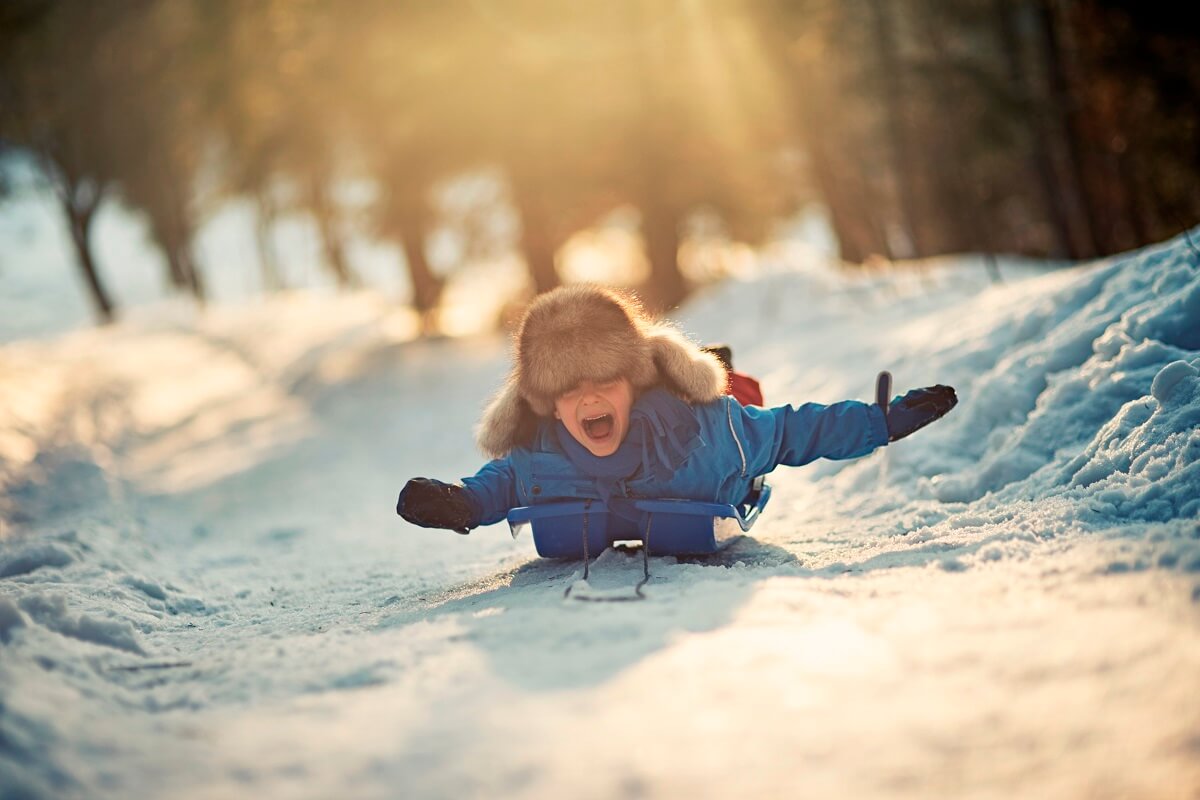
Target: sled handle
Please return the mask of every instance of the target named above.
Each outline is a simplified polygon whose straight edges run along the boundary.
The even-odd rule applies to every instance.
[[[883,412],[886,423],[888,413],[888,409],[892,393],[892,374],[888,371],[884,370],[879,373],[877,377],[876,388],[876,401]]]

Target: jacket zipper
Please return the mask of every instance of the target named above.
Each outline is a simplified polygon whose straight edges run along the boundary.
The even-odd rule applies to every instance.
[[[727,418],[730,430],[738,450],[741,459],[742,465],[741,477],[746,477],[747,471],[747,463],[743,447],[736,433],[732,418],[732,398],[726,398],[726,402]]]

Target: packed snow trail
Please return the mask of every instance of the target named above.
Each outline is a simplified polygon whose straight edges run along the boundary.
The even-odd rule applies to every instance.
[[[506,369],[499,338],[413,342],[390,337],[390,312],[367,295],[335,300],[299,297],[190,324],[142,323],[5,346],[0,352],[0,783],[0,797],[240,796],[355,797],[1195,796],[1200,782],[1200,266],[1182,238],[1128,256],[1057,272],[1010,263],[1004,285],[987,286],[978,267],[952,260],[926,275],[851,276],[823,266],[777,267],[708,290],[682,311],[683,326],[700,338],[731,342],[738,367],[761,377],[769,403],[869,398],[878,369],[893,371],[897,390],[940,382],[956,386],[961,403],[947,418],[867,459],[776,471],[770,511],[748,536],[712,559],[652,559],[646,603],[597,604],[562,600],[581,565],[535,559],[531,543],[494,526],[465,537],[412,528],[392,516],[396,490],[414,474],[453,479],[477,468],[470,426]],[[641,555],[608,550],[596,560],[588,583],[598,591],[636,584]]]

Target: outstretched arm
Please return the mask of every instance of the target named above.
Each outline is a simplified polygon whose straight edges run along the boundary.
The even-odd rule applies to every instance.
[[[766,409],[733,405],[730,420],[739,439],[746,444],[747,474],[758,475],[768,473],[779,465],[800,466],[819,458],[848,459],[863,456],[888,443],[905,437],[945,415],[958,401],[952,387],[938,385],[922,389],[915,389],[891,401],[886,407],[878,403],[847,401],[826,405],[812,403]],[[890,392],[890,382],[883,398]]]
[[[779,466],[801,466],[819,458],[846,459],[863,456],[888,442],[888,434],[883,412],[878,406],[857,401],[845,401],[829,405],[810,403],[801,405],[766,408],[734,406],[735,432],[744,443],[748,475],[762,475]]]

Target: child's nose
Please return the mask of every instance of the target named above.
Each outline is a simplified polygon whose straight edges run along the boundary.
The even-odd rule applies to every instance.
[[[602,395],[597,391],[591,390],[585,392],[582,397],[582,404],[585,406],[590,406],[600,404],[604,402]]]

